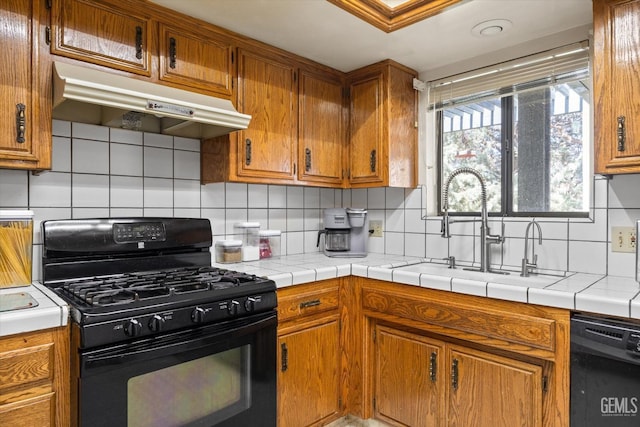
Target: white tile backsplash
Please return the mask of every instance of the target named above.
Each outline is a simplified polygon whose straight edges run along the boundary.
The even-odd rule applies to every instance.
[[[144,159],[144,176],[148,177],[167,178],[174,178],[173,169],[173,150],[163,148],[149,147],[145,146],[143,151]]]
[[[155,178],[145,178],[143,185],[144,207],[147,208],[173,208],[173,179]]]
[[[93,216],[189,216],[209,218],[216,240],[233,234],[233,222],[248,220],[259,221],[263,227],[283,231],[282,254],[294,254],[319,251],[316,246],[317,232],[322,226],[322,209],[334,207],[363,207],[369,210],[369,219],[383,220],[383,237],[369,239],[369,252],[437,258],[453,255],[460,262],[479,262],[479,222],[451,224],[452,239],[443,239],[440,235],[440,217],[423,218],[423,189],[374,188],[345,190],[310,187],[229,183],[200,184],[199,140],[53,120],[53,170],[35,175],[19,170],[0,170],[0,208],[34,209],[37,225],[41,220]],[[600,176],[594,177],[594,208],[589,218],[576,219],[556,218],[536,218],[543,231],[543,245],[535,244],[539,267],[549,270],[575,270],[583,273],[612,274],[634,278],[635,254],[612,252],[610,246],[610,226],[633,226],[640,217],[640,198],[637,191],[640,180],[639,175],[623,175],[610,180]],[[500,233],[503,221],[507,238],[503,246],[492,246],[492,262],[519,269],[524,249],[524,231],[531,218],[491,219],[491,233]],[[533,300],[546,301],[563,293],[546,291],[534,293]],[[492,295],[500,297],[501,287],[492,285],[487,288]],[[39,230],[35,235],[36,244],[40,243]]]
[[[174,149],[173,142],[173,137],[166,135],[147,133],[145,132],[143,136],[143,144],[146,146],[150,146],[170,149]]]
[[[143,177],[115,176],[111,176],[110,187],[110,206],[118,208],[143,208]]]
[[[29,176],[29,208],[38,207],[71,207],[71,174],[67,173],[51,172]],[[25,189],[21,190],[26,193]]]
[[[72,171],[76,173],[109,174],[109,143],[101,141],[96,141],[84,139],[79,139],[73,136],[72,141]]]
[[[28,172],[19,170],[8,170],[0,169],[0,208],[11,208],[26,207],[28,204],[28,198],[29,194],[28,187]]]
[[[109,176],[105,175],[77,174],[73,174],[72,179],[72,207],[77,208],[104,208],[108,209],[109,205]]]
[[[67,137],[53,136],[52,141],[52,171],[65,172],[71,172],[71,139]]]
[[[139,146],[117,143],[112,143],[110,147],[110,171],[111,175],[116,175],[143,176],[143,148]]]
[[[200,177],[200,156],[199,152],[187,151],[182,151],[174,150],[174,178],[197,180],[199,181]]]

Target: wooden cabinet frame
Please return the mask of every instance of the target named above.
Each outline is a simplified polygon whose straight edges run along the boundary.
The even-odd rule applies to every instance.
[[[343,304],[348,307],[348,321],[343,328],[345,347],[344,352],[349,356],[343,385],[347,399],[347,412],[364,419],[374,417],[373,398],[375,394],[374,373],[375,348],[371,336],[377,324],[389,325],[400,330],[405,330],[445,342],[453,348],[461,347],[540,367],[544,391],[542,398],[542,427],[565,427],[569,422],[569,311],[565,310],[428,289],[353,276],[350,286],[342,292]]]

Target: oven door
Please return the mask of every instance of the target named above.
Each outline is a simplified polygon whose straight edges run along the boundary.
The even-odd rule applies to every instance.
[[[78,388],[78,409],[79,425],[86,427],[107,426],[149,427],[190,426],[257,426],[274,427],[276,423],[276,331],[277,323],[275,311],[221,323],[104,348],[80,352],[80,372]]]

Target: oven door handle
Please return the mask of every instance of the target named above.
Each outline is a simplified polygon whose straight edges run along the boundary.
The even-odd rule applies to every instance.
[[[97,373],[103,369],[110,369],[115,365],[149,360],[174,355],[180,353],[189,353],[205,347],[219,347],[222,352],[230,345],[230,341],[268,328],[272,329],[274,337],[277,324],[277,317],[274,311],[219,324],[206,326],[191,330],[172,333],[159,337],[144,339],[110,348],[86,351],[81,353],[81,364],[82,374]]]

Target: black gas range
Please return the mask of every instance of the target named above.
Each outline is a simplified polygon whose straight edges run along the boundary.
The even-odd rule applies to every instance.
[[[254,275],[211,266],[211,228],[209,220],[190,218],[104,218],[46,221],[42,223],[43,248],[42,259],[43,283],[69,303],[72,322],[72,366],[78,385],[71,402],[77,402],[78,425],[179,426],[212,425],[275,425],[276,287],[273,281]],[[201,405],[186,415],[182,408],[174,408],[152,389],[167,375],[177,384],[185,384],[185,389],[173,392],[189,397]],[[200,396],[212,387],[236,390],[233,396],[213,394],[210,400]],[[111,403],[108,410],[103,398],[97,399],[106,389],[114,392],[105,400]],[[144,402],[150,408],[140,413],[139,402]]]

